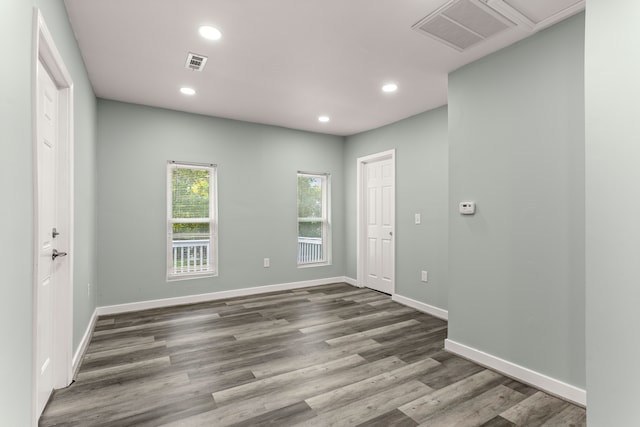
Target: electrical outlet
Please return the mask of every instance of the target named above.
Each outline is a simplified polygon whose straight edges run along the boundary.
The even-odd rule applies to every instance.
[[[423,282],[427,282],[428,280],[428,272],[426,271],[422,271],[421,274],[421,281]]]
[[[87,293],[89,297],[91,293],[91,285],[89,282],[87,285]]]
[[[414,217],[414,221],[416,225],[422,224],[421,223],[421,215],[420,213],[416,213]]]
[[[270,259],[268,258],[264,258],[263,263],[264,268],[269,268],[270,266]]]

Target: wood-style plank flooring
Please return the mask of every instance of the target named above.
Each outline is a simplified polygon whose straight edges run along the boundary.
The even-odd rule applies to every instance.
[[[446,322],[391,301],[390,296],[344,284],[336,284],[310,288],[100,317],[75,383],[65,389],[56,391],[41,417],[40,426],[346,426],[585,426],[585,410],[443,351],[443,343],[447,333]]]

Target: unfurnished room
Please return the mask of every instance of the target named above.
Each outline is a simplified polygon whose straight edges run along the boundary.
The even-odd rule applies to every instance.
[[[639,97],[640,4],[633,0],[3,0],[0,5],[0,45],[3,53],[0,112],[4,164],[0,171],[4,192],[1,217],[4,228],[1,329],[0,426],[50,426],[560,426],[633,427],[640,425],[636,379],[640,378],[640,291],[637,285],[640,133],[636,102]]]

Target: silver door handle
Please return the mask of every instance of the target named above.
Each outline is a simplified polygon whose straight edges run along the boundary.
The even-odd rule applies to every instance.
[[[58,257],[68,256],[66,252],[58,252],[57,249],[53,249],[52,256],[52,260],[54,260]]]

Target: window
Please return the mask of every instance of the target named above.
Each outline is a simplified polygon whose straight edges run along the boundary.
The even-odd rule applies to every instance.
[[[186,163],[180,163],[169,161],[167,168],[167,280],[177,280],[217,275],[217,211],[216,170],[215,165],[209,165]]]
[[[315,174],[298,172],[298,254],[297,261],[299,266],[325,265],[330,263],[330,210],[329,206],[330,176],[326,174]]]

